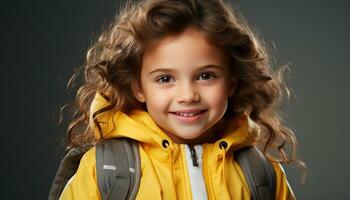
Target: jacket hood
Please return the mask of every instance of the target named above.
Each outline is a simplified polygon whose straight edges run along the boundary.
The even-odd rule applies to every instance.
[[[170,137],[160,128],[146,111],[140,110],[134,110],[128,115],[120,111],[108,111],[98,115],[93,119],[93,113],[109,105],[109,103],[100,93],[96,93],[90,108],[90,126],[95,134],[96,139],[106,138],[127,137],[138,141],[142,143],[146,143],[150,145],[155,145],[162,146],[162,140],[168,140],[171,145],[174,143]],[[243,114],[233,119],[224,132],[223,137],[214,143],[218,144],[224,140],[227,144],[227,150],[232,148],[237,149],[241,148],[245,146],[251,146],[257,136],[258,131],[253,131],[253,128],[256,128],[255,123],[251,120],[247,114]],[[100,131],[94,121],[95,120],[100,125]]]
[[[192,159],[186,152],[186,146],[173,143],[161,129],[157,126],[148,113],[141,110],[136,110],[127,115],[121,112],[111,111],[99,114],[95,119],[91,119],[91,126],[97,138],[126,137],[138,140],[141,165],[141,179],[137,194],[136,199],[151,199],[155,200],[170,199],[193,199],[192,196],[191,178],[189,172],[190,162],[186,162]],[[215,132],[221,132],[220,139],[212,143],[201,144],[202,169],[195,170],[200,173],[197,174],[194,180],[203,178],[205,189],[208,193],[208,199],[242,199],[246,200],[251,199],[251,194],[243,172],[236,160],[233,153],[227,153],[229,148],[218,148],[219,144],[224,141],[230,149],[251,145],[255,137],[254,131],[249,130],[252,124],[247,115],[243,115],[231,120],[229,128],[223,129],[225,134],[218,130]],[[101,199],[97,182],[96,169],[96,149],[94,146],[84,154],[80,161],[79,167],[74,176],[69,180],[62,193],[60,199],[70,200],[79,199]],[[286,178],[285,174],[279,163],[272,162],[276,175],[276,197],[273,199],[286,200],[294,200],[295,198]],[[109,104],[100,94],[96,94],[91,106],[91,114],[93,115]],[[165,147],[161,146],[165,138],[170,143]],[[95,121],[99,128],[96,128]]]

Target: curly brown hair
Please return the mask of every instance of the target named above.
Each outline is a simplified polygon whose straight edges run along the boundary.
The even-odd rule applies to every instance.
[[[289,97],[289,91],[285,84],[283,77],[284,70],[289,68],[285,65],[274,72],[271,65],[271,60],[263,43],[252,31],[237,10],[220,0],[144,0],[137,2],[128,1],[120,11],[116,18],[102,33],[98,39],[88,51],[86,62],[80,72],[84,73],[84,82],[78,89],[73,108],[75,112],[74,117],[68,127],[68,137],[67,142],[68,149],[82,145],[93,145],[97,141],[89,126],[90,114],[94,118],[101,113],[113,110],[118,110],[127,113],[137,108],[145,109],[145,105],[138,102],[133,95],[131,89],[132,80],[139,80],[143,54],[149,46],[156,43],[166,36],[183,32],[186,28],[193,27],[202,32],[211,43],[225,50],[230,57],[231,66],[230,70],[231,76],[235,77],[238,85],[235,94],[229,98],[228,108],[224,116],[225,120],[239,115],[244,112],[249,113],[249,117],[255,122],[260,129],[261,136],[256,145],[263,149],[264,154],[272,160],[288,164],[292,162],[304,165],[297,157],[297,141],[293,131],[283,124],[281,114],[281,107],[284,97]],[[94,113],[88,113],[91,103],[97,91],[103,95],[110,103],[110,105]],[[78,72],[73,75],[68,85],[72,84],[77,76]]]

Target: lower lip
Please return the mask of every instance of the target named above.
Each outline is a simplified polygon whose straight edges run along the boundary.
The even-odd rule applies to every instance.
[[[196,115],[192,116],[187,116],[189,117],[183,116],[181,116],[174,113],[169,113],[174,116],[175,116],[175,118],[183,122],[188,123],[192,123],[197,121],[201,119],[202,117],[206,112],[207,111],[202,111],[202,112]]]

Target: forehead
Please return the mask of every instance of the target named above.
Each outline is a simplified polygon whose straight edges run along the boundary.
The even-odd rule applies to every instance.
[[[202,66],[211,64],[221,66],[228,66],[228,58],[224,50],[210,43],[201,32],[194,28],[189,28],[180,34],[176,35],[170,35],[165,37],[158,42],[154,44],[146,50],[144,55],[142,59],[142,71],[150,71],[160,67],[165,67],[176,68],[180,66],[187,68],[192,68],[196,66]]]

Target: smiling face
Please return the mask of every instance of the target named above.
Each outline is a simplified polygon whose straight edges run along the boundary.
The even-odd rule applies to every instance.
[[[146,104],[148,112],[152,118],[166,134],[178,143],[199,142],[205,141],[212,136],[211,129],[223,116],[227,108],[228,101],[228,97],[232,95],[236,84],[234,80],[230,79],[227,58],[223,50],[210,44],[201,33],[194,28],[189,28],[179,35],[173,36],[167,36],[147,50],[143,56],[140,82],[141,86],[134,82],[132,87],[135,98],[139,101]]]

